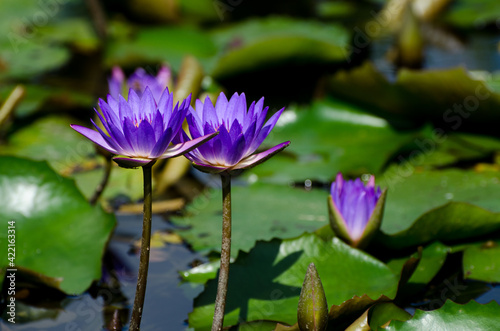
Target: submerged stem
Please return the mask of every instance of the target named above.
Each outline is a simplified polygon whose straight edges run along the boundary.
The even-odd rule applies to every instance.
[[[152,164],[150,164],[143,166],[144,182],[144,207],[143,228],[140,255],[140,260],[137,285],[131,321],[129,330],[134,331],[139,330],[142,316],[146,290],[150,249],[151,230],[152,212]]]
[[[211,331],[218,331],[222,330],[224,318],[224,312],[225,308],[228,284],[230,256],[231,242],[231,176],[228,174],[222,174],[221,176],[223,197],[222,243],[221,248],[221,256],[217,292],[214,317]]]

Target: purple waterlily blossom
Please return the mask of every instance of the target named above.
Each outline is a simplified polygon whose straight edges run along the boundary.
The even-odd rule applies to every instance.
[[[185,155],[198,169],[205,172],[216,173],[227,172],[239,169],[247,169],[265,161],[288,146],[290,142],[284,142],[266,151],[254,154],[275,125],[284,109],[278,111],[265,123],[268,107],[264,107],[264,98],[252,103],[248,109],[244,92],[240,96],[236,92],[228,102],[225,93],[221,93],[216,102],[215,107],[208,96],[203,103],[199,100],[196,101],[196,110],[191,107],[186,117],[192,139],[219,131],[219,135]],[[183,130],[178,137],[178,141],[185,141],[189,138]]]
[[[172,140],[182,129],[182,125],[189,107],[191,95],[173,108],[173,93],[165,89],[157,104],[150,89],[147,86],[141,98],[133,89],[130,89],[128,101],[119,95],[118,100],[109,95],[106,102],[100,98],[99,104],[102,114],[95,110],[105,130],[104,132],[92,119],[90,119],[96,130],[72,124],[72,128],[95,143],[113,154],[125,156],[113,158],[119,165],[130,168],[146,165],[157,160],[181,155],[191,150],[211,138],[214,134],[200,136],[192,140],[187,140],[179,144],[171,144]]]
[[[125,75],[120,67],[115,66],[112,70],[112,76],[108,79],[109,93],[116,99],[118,99],[120,95],[127,92],[129,89],[133,89],[140,98],[148,86],[157,102],[171,79],[171,72],[169,68],[165,66],[161,66],[156,76],[150,75],[142,68],[137,68],[133,74],[127,79],[126,79]]]
[[[331,186],[331,195],[334,206],[343,219],[346,228],[352,241],[356,242],[360,240],[378,201],[382,193],[380,187],[375,187],[375,177],[371,176],[366,186],[360,179],[344,181],[341,173],[337,173],[336,179]]]

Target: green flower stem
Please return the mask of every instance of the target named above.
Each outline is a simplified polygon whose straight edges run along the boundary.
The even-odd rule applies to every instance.
[[[112,167],[112,160],[111,155],[106,157],[105,158],[105,166],[104,175],[102,179],[100,184],[97,187],[93,195],[90,200],[90,204],[95,205],[98,200],[101,196],[109,180]]]
[[[142,316],[146,290],[149,261],[151,232],[152,212],[152,164],[150,164],[143,166],[144,182],[144,207],[143,228],[140,255],[140,260],[137,285],[131,321],[129,330],[134,331],[140,330],[140,325]]]
[[[228,283],[230,258],[231,242],[231,176],[228,174],[222,174],[221,177],[223,197],[223,212],[222,233],[221,256],[217,292],[214,317],[211,331],[218,331],[222,330],[223,325]]]

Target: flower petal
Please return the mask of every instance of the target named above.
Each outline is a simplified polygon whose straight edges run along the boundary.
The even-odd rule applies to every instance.
[[[162,156],[158,157],[161,159],[173,157],[181,155],[190,151],[195,148],[204,143],[218,134],[218,132],[214,132],[214,133],[203,136],[192,140],[169,147]]]
[[[105,141],[103,137],[100,133],[96,131],[79,125],[71,124],[70,127],[90,140],[105,149],[114,154],[118,154],[118,151]]]
[[[284,149],[285,148],[290,145],[290,141],[286,141],[264,152],[252,155],[244,159],[231,169],[248,169],[253,167],[265,161]]]
[[[154,131],[150,123],[146,120],[142,120],[138,128],[137,135],[137,147],[135,150],[138,156],[145,157],[149,157],[152,150],[156,143]]]

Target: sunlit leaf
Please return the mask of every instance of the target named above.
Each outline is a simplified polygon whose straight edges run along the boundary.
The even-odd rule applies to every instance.
[[[106,213],[99,207],[91,207],[71,180],[63,178],[56,173],[44,162],[38,162],[12,157],[0,157],[0,195],[2,196],[0,212],[3,230],[0,234],[0,246],[7,253],[9,222],[13,222],[15,229],[15,248],[16,252],[15,267],[24,270],[34,277],[50,286],[55,287],[69,294],[80,294],[90,286],[91,282],[101,277],[101,261],[107,241],[115,224],[114,216]],[[0,265],[4,270],[10,262],[7,254],[1,254]]]
[[[314,263],[320,275],[324,275],[322,281],[328,304],[340,304],[356,295],[366,294],[371,297],[379,297],[383,294],[393,298],[397,289],[398,277],[384,264],[359,250],[351,248],[336,238],[326,242],[311,234],[306,234],[294,239],[282,240],[275,239],[269,242],[260,242],[248,253],[241,253],[230,268],[228,296],[226,307],[225,325],[233,325],[240,321],[265,320],[279,321],[291,325],[297,321],[297,304],[305,272],[310,263]],[[189,317],[190,326],[198,330],[210,330],[213,314],[217,279],[209,280],[204,291],[195,301],[195,308]]]
[[[324,191],[314,189],[309,191],[293,187],[258,183],[245,187],[232,187],[232,256],[236,256],[239,250],[247,251],[254,245],[257,240],[268,240],[274,238],[289,238],[297,236],[306,231],[313,231],[327,223],[326,198],[328,194]],[[189,206],[185,217],[175,217],[171,220],[178,225],[191,227],[187,230],[179,231],[180,235],[192,245],[193,249],[207,251],[211,250],[220,251],[220,231],[222,216],[222,210],[221,199],[222,193],[220,189],[208,189],[205,193],[195,199]]]
[[[442,308],[436,310],[428,311],[417,310],[413,318],[405,322],[399,321],[393,321],[385,330],[391,331],[396,330],[496,330],[500,322],[500,307],[498,303],[492,302],[482,305],[472,301],[464,305],[457,304],[451,301],[447,301]]]

